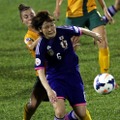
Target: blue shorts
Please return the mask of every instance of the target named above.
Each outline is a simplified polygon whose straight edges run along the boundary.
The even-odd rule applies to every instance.
[[[52,89],[56,91],[57,95],[58,98],[67,99],[69,102],[71,106],[80,105],[80,104],[84,104],[86,103],[84,91],[84,87],[83,84],[82,79],[79,72],[76,70],[77,71],[67,72],[61,73],[53,77],[52,77],[48,75],[47,80],[48,78],[49,85],[50,85]]]

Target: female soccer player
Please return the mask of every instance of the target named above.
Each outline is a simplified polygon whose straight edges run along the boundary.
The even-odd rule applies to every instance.
[[[37,44],[39,40],[38,38],[40,37],[38,33],[31,25],[32,18],[35,16],[35,11],[29,6],[23,5],[25,4],[20,4],[18,8],[20,13],[20,17],[23,24],[25,24],[28,28],[28,30],[24,38],[24,41],[27,46],[27,47],[31,53],[31,54],[33,57],[34,59],[35,57],[35,49]],[[25,105],[24,110],[24,118],[22,119],[26,120],[30,120],[32,116],[41,102],[45,99],[47,100],[47,96],[46,92],[39,79],[38,74],[36,71],[36,82],[34,86],[31,94],[30,101]]]
[[[76,117],[73,111],[69,116],[66,116],[71,120],[79,120],[77,119],[85,120],[86,114],[86,102],[85,97],[84,88],[81,76],[79,70],[78,60],[78,56],[74,52],[72,43],[70,39],[73,36],[79,36],[83,34],[87,35],[92,37],[100,42],[102,37],[97,33],[87,30],[88,29],[72,26],[68,26],[70,27],[64,26],[56,27],[55,23],[54,22],[54,18],[46,11],[42,11],[37,13],[37,15],[33,18],[32,23],[33,27],[38,31],[41,36],[41,37],[36,48],[35,70],[37,70],[40,79],[46,91],[50,101],[51,102],[53,106],[55,111],[55,115],[54,120],[65,120],[65,104],[64,100],[67,99],[73,108],[73,109],[77,115]],[[46,75],[45,72],[45,63],[47,62]],[[89,117],[88,120],[90,120]]]
[[[20,16],[22,23],[26,25],[28,28],[28,30],[24,38],[24,42],[26,45],[28,49],[33,57],[34,59],[35,57],[35,49],[37,44],[39,40],[40,35],[38,33],[32,26],[31,23],[32,19],[35,15],[35,11],[29,6],[23,5],[25,4],[20,4],[18,8],[19,10]],[[39,105],[43,100],[48,101],[48,97],[45,95],[47,95],[45,90],[43,86],[42,86],[38,76],[38,74],[36,71],[36,82],[34,86],[31,94],[30,101],[25,105],[24,110],[24,120],[30,120],[32,116],[35,112],[37,108]],[[75,36],[70,40],[76,41],[76,37]]]
[[[99,33],[102,37],[102,41],[101,43],[97,42],[98,43],[99,53],[99,58],[100,72],[103,73],[108,72],[109,68],[109,49],[108,45],[107,40],[106,30],[104,25],[106,24],[101,18],[100,14],[98,13],[97,8],[95,1],[96,0],[67,0],[68,2],[66,14],[66,25],[73,25],[81,27],[86,27],[94,32],[95,32]],[[104,12],[104,14],[107,18],[110,24],[113,20],[110,14],[109,13],[105,3],[104,0],[98,0]],[[55,16],[58,20],[60,13],[60,7],[63,0],[56,0],[56,5],[54,13]]]

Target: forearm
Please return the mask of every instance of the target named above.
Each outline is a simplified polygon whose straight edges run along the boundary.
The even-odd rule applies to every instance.
[[[101,35],[95,32],[93,32],[89,30],[84,28],[80,28],[83,34],[87,35],[88,36],[92,37],[96,40],[100,42],[101,42],[102,38]]]
[[[114,6],[117,11],[120,10],[120,0],[115,0],[115,2]]]
[[[57,95],[55,91],[53,90],[52,89],[48,83],[47,78],[46,80],[45,69],[39,69],[41,70],[37,70],[40,80],[47,93],[48,96],[51,103],[53,103],[57,101]]]
[[[40,80],[43,86],[47,92],[48,92],[52,90],[48,83],[48,82],[45,75],[45,70],[37,70]]]
[[[103,9],[106,8],[107,10],[107,8],[106,4],[104,0],[98,0],[100,5],[101,5],[102,10]]]
[[[63,0],[56,0],[56,9],[60,8],[61,5]]]
[[[80,28],[83,34],[87,35],[88,36],[92,37],[96,34],[95,33],[85,28]]]
[[[31,43],[33,44],[28,45],[29,49],[34,50],[34,49],[37,45],[40,38],[39,38],[33,42]]]

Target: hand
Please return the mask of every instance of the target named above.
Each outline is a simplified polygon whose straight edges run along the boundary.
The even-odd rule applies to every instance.
[[[56,102],[57,102],[57,95],[55,91],[53,90],[49,90],[51,91],[47,92],[49,99],[49,100],[52,104]]]
[[[77,46],[80,46],[79,42],[79,38],[81,37],[78,36],[73,36],[71,39],[73,46],[73,47],[75,50]]]
[[[98,33],[94,33],[94,36],[93,36],[96,43],[97,41],[101,43],[102,39],[102,36]]]
[[[104,8],[104,15],[107,17],[108,21],[109,25],[110,24],[114,23],[114,20],[108,11],[108,9],[106,8]]]
[[[58,0],[60,1],[56,1],[56,7],[53,13],[56,20],[58,21],[59,20],[60,12],[60,7],[63,1],[64,0]]]
[[[57,7],[53,13],[54,16],[57,21],[59,21],[60,11],[59,7],[58,9]]]

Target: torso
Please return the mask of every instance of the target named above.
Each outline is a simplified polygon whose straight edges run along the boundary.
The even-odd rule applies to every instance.
[[[38,46],[39,46],[38,55],[38,60],[39,58],[41,62],[40,62],[41,64],[35,67],[44,67],[44,62],[46,59],[48,63],[47,66],[48,66],[47,71],[49,73],[53,73],[51,74],[58,72],[66,71],[72,69],[70,68],[74,69],[74,68],[76,69],[77,64],[78,66],[78,58],[73,49],[73,47],[71,41],[71,37],[74,35],[78,35],[76,36],[80,35],[80,31],[75,30],[75,28],[77,29],[77,27],[75,27],[73,30],[72,26],[71,28],[63,29],[65,28],[57,28],[57,34],[55,38],[50,40],[48,40],[44,38],[41,41]],[[70,29],[72,28],[72,30]],[[36,48],[38,49],[38,47]]]
[[[96,5],[95,0],[68,0],[68,5],[66,13],[66,17],[78,17],[82,16],[86,13],[88,13],[97,8]]]

